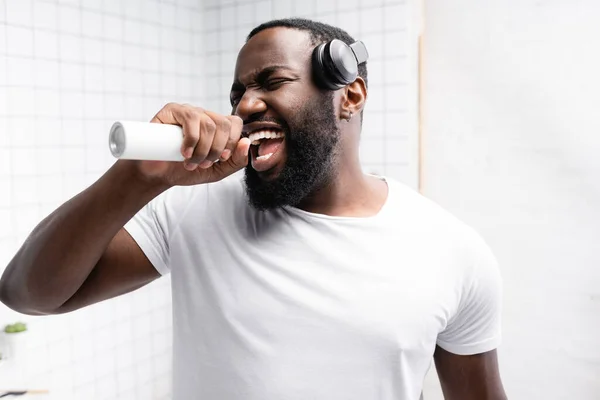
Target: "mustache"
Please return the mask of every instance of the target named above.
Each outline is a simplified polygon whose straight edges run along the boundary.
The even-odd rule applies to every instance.
[[[243,121],[243,124],[246,125],[255,122],[259,123],[263,122],[268,123],[272,123],[276,124],[281,127],[285,132],[289,131],[289,128],[287,124],[284,120],[274,117],[270,117],[264,116],[262,117],[259,116],[255,117],[251,117],[248,119]]]

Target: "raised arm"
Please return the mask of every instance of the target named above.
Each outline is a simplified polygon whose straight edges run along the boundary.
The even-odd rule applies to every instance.
[[[162,192],[175,185],[196,185],[220,180],[244,167],[248,162],[249,139],[241,139],[242,120],[232,116],[222,116],[187,105],[167,104],[151,122],[182,125],[184,134],[182,153],[186,158],[185,163],[119,160],[94,184],[64,204],[42,221],[33,231],[6,268],[0,280],[0,300],[11,308],[25,314],[40,315],[66,312],[134,290],[156,279],[159,275],[141,250],[123,227],[141,208]]]

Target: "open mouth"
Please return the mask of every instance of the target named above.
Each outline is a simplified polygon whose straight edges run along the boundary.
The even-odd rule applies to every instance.
[[[282,151],[285,146],[285,135],[282,129],[272,128],[266,128],[251,132],[248,136],[251,142],[252,166],[255,170],[261,172],[274,168],[282,159],[283,153]]]

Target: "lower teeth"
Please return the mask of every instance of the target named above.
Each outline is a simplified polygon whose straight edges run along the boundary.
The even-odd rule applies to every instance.
[[[270,154],[266,154],[261,156],[256,157],[257,160],[266,160],[270,158],[273,154],[274,153],[268,153]]]

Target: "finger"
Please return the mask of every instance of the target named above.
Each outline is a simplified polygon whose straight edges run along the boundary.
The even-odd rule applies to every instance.
[[[239,141],[242,134],[243,124],[243,120],[237,116],[231,115],[227,117],[231,123],[231,127],[229,133],[229,137],[225,149],[226,153],[222,155],[222,160],[227,161],[235,149]]]
[[[200,132],[200,136],[199,141],[196,146],[193,154],[190,160],[198,164],[205,160],[207,157],[211,148],[216,130],[216,124],[206,113],[202,113],[200,116],[199,128]]]
[[[247,138],[242,138],[238,143],[231,156],[227,161],[214,164],[213,167],[215,171],[217,176],[221,179],[236,172],[245,167],[248,163],[248,157],[251,141]]]
[[[231,127],[231,121],[224,116],[220,115],[211,116],[212,113],[207,113],[215,122],[217,126],[212,145],[208,155],[207,159],[213,162],[219,160],[222,154],[229,139]]]
[[[200,111],[188,105],[183,105],[175,103],[168,103],[154,116],[150,122],[168,124],[178,125],[182,127],[184,136],[181,149],[182,155],[187,159],[191,157],[199,139],[199,131]]]

